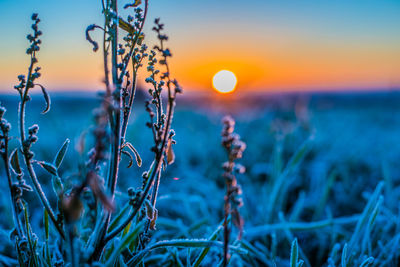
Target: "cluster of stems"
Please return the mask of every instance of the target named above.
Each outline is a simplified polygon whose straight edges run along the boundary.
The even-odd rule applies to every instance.
[[[143,42],[144,37],[142,31],[148,8],[148,1],[144,1],[144,10],[137,7],[138,3],[128,4],[125,8],[135,7],[135,18],[129,16],[126,22],[118,14],[117,1],[113,0],[103,3],[105,18],[105,24],[103,28],[95,25],[90,26],[89,31],[95,28],[100,28],[104,31],[103,48],[106,93],[103,101],[110,104],[107,110],[109,114],[110,138],[111,149],[110,153],[108,174],[106,180],[106,189],[110,195],[110,199],[114,200],[118,177],[119,164],[123,153],[131,158],[133,153],[139,166],[142,164],[139,154],[130,142],[126,142],[126,133],[136,91],[138,69],[142,66],[143,59],[147,58],[150,77],[145,80],[152,84],[153,88],[149,90],[152,100],[146,103],[146,109],[149,113],[151,121],[147,125],[152,131],[154,139],[154,145],[151,149],[154,153],[154,159],[149,168],[143,175],[143,187],[137,190],[130,189],[129,194],[135,198],[131,200],[131,210],[128,216],[118,225],[112,231],[108,231],[112,215],[110,211],[104,213],[93,234],[93,249],[92,260],[98,260],[106,244],[125,229],[141,211],[148,210],[148,220],[143,231],[140,245],[143,249],[148,238],[147,234],[150,228],[154,229],[155,221],[157,214],[155,207],[159,183],[162,169],[170,162],[174,134],[171,130],[171,126],[174,110],[176,94],[182,92],[176,80],[171,80],[167,57],[172,56],[168,49],[164,48],[164,42],[168,39],[166,35],[162,34],[163,26],[157,18],[155,28],[160,44],[147,54],[147,47]],[[125,45],[118,44],[118,32],[119,28],[128,33],[124,38]],[[161,93],[165,86],[167,90],[167,101],[166,111],[163,110]],[[155,69],[157,63],[165,67],[165,73]],[[109,72],[109,54],[111,54],[111,79]],[[156,119],[152,110],[152,104],[157,109]],[[161,59],[157,60],[157,54],[154,50],[161,54]],[[96,48],[97,44],[89,38]],[[157,78],[161,81],[156,82]]]
[[[58,170],[69,144],[69,139],[64,143],[52,163],[36,160],[32,147],[38,140],[38,132],[39,128],[36,124],[26,129],[25,122],[25,112],[30,90],[37,86],[41,89],[46,103],[45,114],[50,108],[50,98],[43,86],[35,82],[41,76],[36,53],[40,50],[42,32],[38,28],[39,19],[37,14],[32,15],[32,23],[33,34],[27,35],[30,45],[26,52],[31,58],[27,76],[22,75],[18,76],[19,84],[14,87],[20,95],[19,110],[19,131],[20,147],[9,153],[9,133],[11,126],[3,117],[6,108],[0,107],[0,153],[4,161],[11,198],[17,250],[26,250],[29,258],[36,257],[35,248],[31,245],[34,235],[30,229],[27,206],[22,197],[23,191],[35,191],[45,211],[46,225],[50,222],[57,231],[61,241],[66,240],[69,244],[69,259],[72,266],[77,266],[83,261],[93,263],[100,260],[105,248],[110,241],[117,236],[136,218],[137,222],[143,219],[143,214],[147,215],[137,249],[144,249],[149,239],[149,231],[154,230],[157,217],[156,200],[162,171],[175,160],[172,148],[174,132],[171,128],[174,111],[176,95],[182,91],[177,81],[171,78],[168,62],[171,52],[164,45],[168,38],[163,32],[163,26],[157,18],[153,29],[157,34],[159,42],[149,53],[144,41],[143,27],[146,20],[148,8],[148,0],[138,1],[125,5],[124,9],[133,9],[135,14],[124,19],[119,15],[117,0],[102,0],[104,19],[104,26],[90,25],[86,31],[86,38],[93,46],[94,52],[100,48],[90,35],[93,30],[100,29],[103,33],[102,47],[103,53],[105,91],[101,105],[94,113],[95,125],[92,132],[94,144],[88,155],[88,159],[80,168],[79,176],[81,180],[66,191]],[[154,158],[142,176],[142,187],[137,189],[128,189],[131,209],[128,215],[110,231],[110,225],[113,213],[120,168],[121,156],[126,154],[130,159],[130,168],[135,157],[138,166],[143,165],[139,154],[131,143],[126,140],[126,134],[136,92],[138,71],[146,62],[150,76],[145,81],[151,85],[149,92],[151,100],[146,102],[146,110],[151,118],[147,125],[154,136],[154,144],[151,148]],[[95,211],[93,218],[93,230],[87,239],[85,255],[80,253],[80,249],[76,249],[75,242],[77,235],[76,223],[81,220],[85,204],[83,201],[88,191],[93,195]],[[38,180],[33,164],[36,163],[52,175],[53,187],[58,199],[56,212],[52,207]],[[19,153],[22,154],[27,172],[33,185],[33,189],[25,183],[23,178],[24,172],[19,163]],[[119,38],[121,30],[126,34],[123,38]],[[13,172],[19,182],[13,182]],[[163,108],[164,91],[167,99]],[[19,263],[36,262],[31,260],[23,261]],[[165,71],[157,70],[159,64]],[[49,236],[46,229],[46,245]],[[20,243],[22,239],[30,241]]]

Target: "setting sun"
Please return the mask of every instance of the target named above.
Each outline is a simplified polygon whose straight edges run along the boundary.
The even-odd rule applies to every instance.
[[[213,85],[214,89],[220,93],[230,93],[234,91],[237,83],[237,79],[234,73],[230,71],[226,70],[222,70],[220,71],[214,75],[213,80]]]

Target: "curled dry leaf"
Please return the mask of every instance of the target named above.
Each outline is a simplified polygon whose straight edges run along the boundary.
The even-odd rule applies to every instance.
[[[73,192],[69,195],[64,197],[62,201],[62,205],[63,211],[65,218],[66,221],[70,223],[77,221],[81,216],[83,212],[84,208],[83,204],[81,200],[78,195],[74,192]]]
[[[123,150],[122,153],[123,154],[129,157],[129,162],[127,168],[128,168],[132,167],[133,163],[133,156],[128,152]]]
[[[115,208],[113,201],[105,194],[101,187],[99,183],[99,180],[97,175],[94,171],[90,171],[87,178],[88,180],[88,184],[96,198],[101,202],[105,209],[106,209],[110,212],[113,212]]]
[[[127,142],[124,145],[124,147],[130,148],[128,149],[134,154],[138,167],[141,167],[142,163],[142,160],[139,153],[138,152],[133,146],[131,143]]]
[[[172,142],[170,138],[168,141],[168,142],[166,150],[167,158],[167,162],[169,166],[171,164],[174,163],[175,159],[175,154],[172,147]]]
[[[89,33],[89,32],[94,30],[97,26],[98,25],[92,24],[88,26],[86,30],[86,40],[90,42],[93,46],[93,51],[95,52],[97,51],[99,47],[97,42],[92,39]]]
[[[46,105],[45,109],[40,113],[43,114],[47,113],[50,109],[51,104],[51,100],[49,94],[48,94],[46,89],[45,88],[45,87],[40,84],[34,84],[40,87],[42,91],[46,104]]]
[[[13,150],[11,154],[10,161],[13,172],[17,175],[23,174],[22,173],[22,172],[19,161],[18,154],[18,150],[17,148]]]
[[[158,211],[155,207],[154,209],[153,218],[151,219],[150,224],[150,229],[152,230],[156,230],[156,221],[158,217]]]

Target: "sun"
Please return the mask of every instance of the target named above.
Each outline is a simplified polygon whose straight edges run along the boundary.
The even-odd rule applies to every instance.
[[[212,81],[214,89],[220,93],[224,94],[233,92],[235,90],[237,82],[237,79],[234,73],[228,70],[221,70],[214,75]]]

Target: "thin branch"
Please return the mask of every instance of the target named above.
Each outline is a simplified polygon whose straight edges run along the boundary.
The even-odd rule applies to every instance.
[[[24,92],[22,95],[19,110],[19,124],[21,144],[22,149],[25,163],[27,167],[29,175],[34,186],[37,194],[43,205],[47,211],[51,220],[59,233],[64,240],[65,236],[63,229],[58,223],[53,211],[47,199],[45,194],[42,189],[35,172],[31,163],[30,157],[30,153],[29,149],[24,144],[26,140],[25,137],[25,108],[29,87],[32,83],[31,79],[35,56],[34,52],[31,56],[31,62],[28,71],[27,81],[25,87]]]
[[[8,144],[9,139],[7,135],[5,136],[4,137],[4,153],[3,151],[2,156],[5,166],[5,170],[8,182],[9,189],[10,191],[10,195],[12,206],[12,213],[15,227],[20,238],[23,239],[25,236],[22,226],[21,222],[18,216],[18,211],[16,201],[15,191],[13,190],[13,186],[10,169],[9,163]]]
[[[135,70],[133,61],[132,60],[133,70],[132,85],[131,92],[129,98],[128,105],[128,109],[126,113],[123,118],[123,124],[121,134],[121,139],[124,140],[126,135],[127,127],[131,112],[134,98],[135,97],[137,78],[137,69]],[[147,15],[148,9],[148,0],[145,0],[144,12],[143,19],[141,26],[133,41],[133,44],[128,55],[130,60],[132,58],[134,49],[137,42],[142,32]],[[125,66],[126,66],[121,73],[121,75],[125,75],[126,68],[128,65],[128,61]]]

